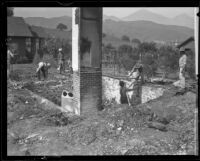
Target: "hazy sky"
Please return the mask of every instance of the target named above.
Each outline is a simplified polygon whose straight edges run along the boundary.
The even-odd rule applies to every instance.
[[[72,11],[68,8],[37,8],[18,8],[20,7],[16,8],[15,7],[14,12],[15,16],[28,17],[57,17],[67,15],[69,14],[66,14]],[[193,17],[194,12],[194,8],[190,7],[185,8],[181,7],[169,7],[171,8],[163,7],[156,7],[152,8],[146,7],[145,9],[152,11],[151,12],[157,13],[163,15],[167,17],[174,17],[180,14],[186,14],[192,17]],[[111,8],[105,7],[104,9],[103,7],[103,12],[105,15],[114,16],[121,18],[129,15],[141,9],[144,9],[144,8],[134,7],[128,8],[130,7],[117,8],[115,7]]]

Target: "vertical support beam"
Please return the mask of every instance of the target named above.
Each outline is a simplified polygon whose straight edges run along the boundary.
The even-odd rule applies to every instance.
[[[197,15],[198,11],[199,13],[199,9],[200,8],[196,7],[194,9],[194,35],[195,49],[195,67],[196,77],[198,74],[198,51],[199,53],[198,48],[199,44],[198,46],[199,42],[199,34],[198,36],[199,32],[199,17]]]
[[[195,50],[195,67],[196,79],[198,79],[198,65],[199,49],[198,51],[199,43],[199,16],[196,14],[199,13],[199,8],[197,7],[195,8],[194,9],[194,34]],[[198,127],[199,129],[198,124],[198,112],[196,112],[195,115],[195,126],[196,124],[195,132],[196,140],[195,155],[198,155],[199,143],[198,145],[199,140],[198,135],[199,137]],[[197,90],[196,88],[197,93],[196,100],[196,111],[198,111],[198,106],[199,108],[198,101],[198,84],[197,85]],[[198,83],[198,80],[197,82]]]
[[[73,13],[72,20],[72,55],[73,79],[74,106],[74,110],[76,114],[93,114],[97,112],[101,108],[102,98],[102,64],[101,66],[102,52],[101,50],[102,46],[102,8],[95,8],[91,7],[85,8],[73,8],[72,15]]]
[[[76,7],[74,8],[72,8],[72,59],[73,77],[73,88],[74,100],[73,98],[74,106],[74,113],[78,115],[80,115],[80,69],[79,48],[79,39],[80,21],[80,8]]]

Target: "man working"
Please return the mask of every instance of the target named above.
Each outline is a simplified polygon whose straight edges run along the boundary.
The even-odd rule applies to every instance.
[[[62,48],[59,48],[58,59],[58,69],[60,72],[61,75],[62,71],[66,70],[65,69],[64,64],[64,56],[62,52]]]
[[[134,105],[140,103],[141,101],[140,94],[141,96],[141,89],[142,77],[142,73],[143,67],[141,63],[139,61],[133,68],[129,74],[130,75],[128,75],[131,80],[131,83],[128,88],[131,89],[135,90],[127,93],[129,100],[129,105]]]
[[[175,82],[174,81],[174,86],[177,86],[183,89],[185,89],[185,70],[186,66],[187,58],[185,51],[183,48],[180,48],[180,52],[179,65],[179,81]]]
[[[51,66],[50,63],[43,62],[39,62],[38,67],[36,71],[37,77],[38,75],[38,80],[40,80],[40,77],[41,71],[45,80],[48,76],[48,70],[50,67]]]

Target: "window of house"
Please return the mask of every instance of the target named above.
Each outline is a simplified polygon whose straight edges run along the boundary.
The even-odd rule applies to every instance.
[[[26,46],[26,50],[29,52],[31,52],[31,38],[26,38],[26,42],[25,40]]]

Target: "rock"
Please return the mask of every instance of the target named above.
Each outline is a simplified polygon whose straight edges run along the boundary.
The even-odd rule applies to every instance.
[[[118,131],[121,131],[122,129],[122,127],[117,128]]]
[[[123,120],[120,120],[118,124],[120,127],[123,126],[124,122]]]
[[[149,128],[152,128],[157,129],[161,131],[167,131],[166,126],[164,124],[157,122],[150,122],[147,124]]]
[[[25,116],[22,116],[18,119],[22,120],[24,117]]]

